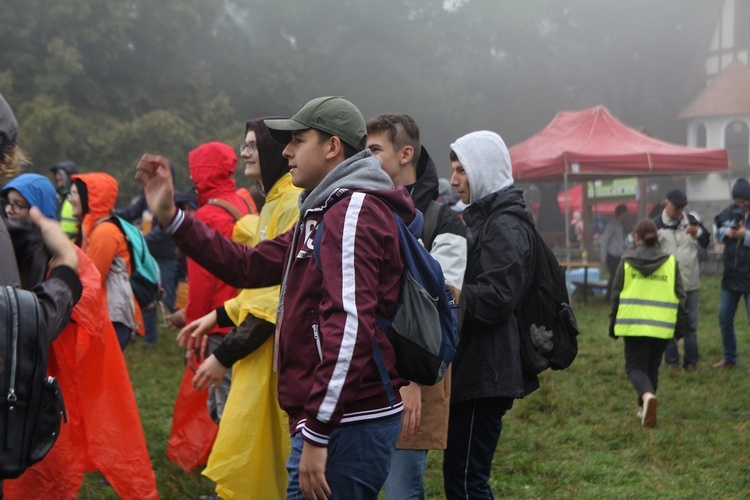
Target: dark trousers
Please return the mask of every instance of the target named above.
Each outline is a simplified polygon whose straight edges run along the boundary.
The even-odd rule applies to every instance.
[[[117,336],[120,347],[124,351],[128,344],[129,344],[133,334],[133,331],[129,327],[122,323],[118,322],[113,322],[114,329]]]
[[[607,285],[605,299],[606,302],[609,303],[611,299],[611,293],[613,280],[620,262],[620,256],[615,256],[608,253],[606,257],[606,263],[609,275]]]
[[[444,451],[443,471],[445,495],[447,499],[494,499],[488,483],[490,477],[492,462],[502,428],[502,416],[512,408],[514,399],[497,397],[454,403],[450,405],[450,410],[447,447]]]
[[[658,382],[658,373],[664,351],[669,339],[660,339],[649,337],[624,337],[625,366],[628,377],[638,396],[638,405],[643,406],[642,395],[647,392],[656,394]]]

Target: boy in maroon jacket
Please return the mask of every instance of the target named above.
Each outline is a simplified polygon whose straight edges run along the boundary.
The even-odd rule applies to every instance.
[[[215,275],[238,289],[282,284],[276,332],[280,406],[289,414],[293,449],[286,468],[290,471],[288,497],[325,498],[376,498],[386,477],[400,429],[402,405],[398,389],[407,382],[397,375],[393,348],[375,321],[376,312],[390,318],[398,301],[402,267],[395,213],[408,223],[414,218],[415,208],[405,189],[394,190],[391,180],[366,148],[365,121],[357,108],[341,97],[321,97],[308,102],[291,119],[265,121],[275,140],[287,144],[283,154],[288,160],[293,183],[304,189],[300,199],[300,222],[293,230],[251,248],[230,241],[174,208],[172,182],[166,159],[145,154],[138,166],[136,177],[141,181],[154,215],[186,253]],[[390,381],[383,382],[373,355],[376,348],[381,352]],[[315,233],[324,221],[318,262],[313,256]]]

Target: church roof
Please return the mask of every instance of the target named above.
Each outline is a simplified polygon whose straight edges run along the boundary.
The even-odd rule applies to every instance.
[[[750,115],[750,69],[740,61],[734,61],[721,72],[714,79],[679,115],[678,119],[687,119],[701,117],[740,115]]]

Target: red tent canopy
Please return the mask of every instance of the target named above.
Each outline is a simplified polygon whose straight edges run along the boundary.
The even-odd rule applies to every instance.
[[[514,180],[519,181],[562,181],[567,176],[569,180],[589,180],[608,177],[663,175],[728,171],[727,151],[723,149],[690,148],[655,139],[628,127],[613,117],[605,107],[598,106],[584,110],[559,112],[545,128],[530,138],[510,148]]]

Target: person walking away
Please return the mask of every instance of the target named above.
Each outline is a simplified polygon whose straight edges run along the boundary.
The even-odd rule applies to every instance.
[[[732,187],[731,196],[734,201],[715,217],[715,242],[724,244],[723,261],[723,272],[719,300],[719,323],[723,348],[723,359],[711,366],[715,368],[733,368],[737,361],[737,346],[734,323],[738,302],[744,297],[746,311],[750,320],[750,235],[747,231],[748,215],[750,211],[750,183],[744,178],[739,178]]]
[[[391,318],[397,305],[404,266],[400,254],[396,216],[411,224],[416,212],[404,188],[394,190],[392,181],[365,147],[365,122],[358,108],[341,97],[329,96],[312,99],[287,120],[265,120],[273,139],[286,145],[283,155],[288,159],[293,185],[303,188],[299,206],[300,222],[290,231],[252,247],[234,243],[194,219],[188,219],[172,204],[173,188],[165,158],[145,154],[135,170],[156,217],[184,251],[224,281],[239,288],[281,285],[275,336],[280,405],[288,414],[293,447],[286,466],[289,473],[287,498],[376,498],[385,480],[400,430],[403,405],[398,390],[407,382],[396,373],[394,349],[376,322],[376,313]],[[319,260],[313,256],[315,232],[321,230]]]
[[[626,245],[626,232],[624,226],[624,221],[628,213],[626,205],[620,204],[615,209],[614,217],[608,221],[600,239],[600,254],[601,263],[606,265],[609,274],[605,298],[606,303],[610,303],[611,297],[612,281],[621,257]]]
[[[426,219],[434,218],[432,225],[426,222],[422,237],[423,243],[441,266],[446,280],[446,287],[452,291],[455,302],[458,302],[466,261],[466,246],[465,229],[461,220],[447,205],[434,202],[439,195],[437,171],[435,164],[420,141],[420,131],[414,119],[406,114],[384,114],[367,121],[367,148],[380,159],[382,168],[391,178],[395,186],[404,186],[411,196],[416,208],[424,214]],[[404,405],[404,410],[401,434],[385,486],[386,497],[390,500],[425,497],[424,478],[428,450],[444,450],[447,443],[448,414],[450,399],[450,373],[436,385],[423,387],[412,381],[400,390]]]
[[[659,368],[666,345],[685,320],[687,313],[684,309],[684,292],[676,258],[659,248],[657,227],[652,220],[642,219],[634,227],[635,248],[625,252],[616,272],[613,283],[613,297],[611,303],[609,333],[613,338],[624,337],[625,368],[629,379],[638,396],[638,416],[644,428],[654,428],[657,423],[657,392]]]
[[[700,281],[700,270],[699,253],[701,249],[707,248],[710,240],[710,234],[702,225],[696,214],[686,214],[684,210],[688,202],[686,195],[677,188],[667,193],[662,213],[653,219],[658,231],[659,245],[664,252],[674,255],[680,270],[682,283],[686,294],[685,305],[688,315],[684,330],[668,341],[664,359],[671,370],[680,370],[678,343],[678,338],[682,338],[684,347],[683,368],[691,373],[697,370],[699,355],[697,334],[699,307]]]
[[[452,364],[452,385],[447,447],[444,452],[443,471],[446,497],[450,499],[467,498],[493,498],[489,482],[493,459],[502,428],[502,417],[512,406],[515,399],[524,397],[540,387],[536,375],[524,372],[521,363],[519,326],[514,311],[530,288],[535,274],[531,262],[534,251],[533,217],[525,209],[522,190],[514,187],[509,153],[501,137],[491,131],[477,131],[457,139],[451,146],[451,182],[462,202],[468,205],[462,215],[467,227],[467,262],[460,302],[460,312],[463,316],[456,355]]]

